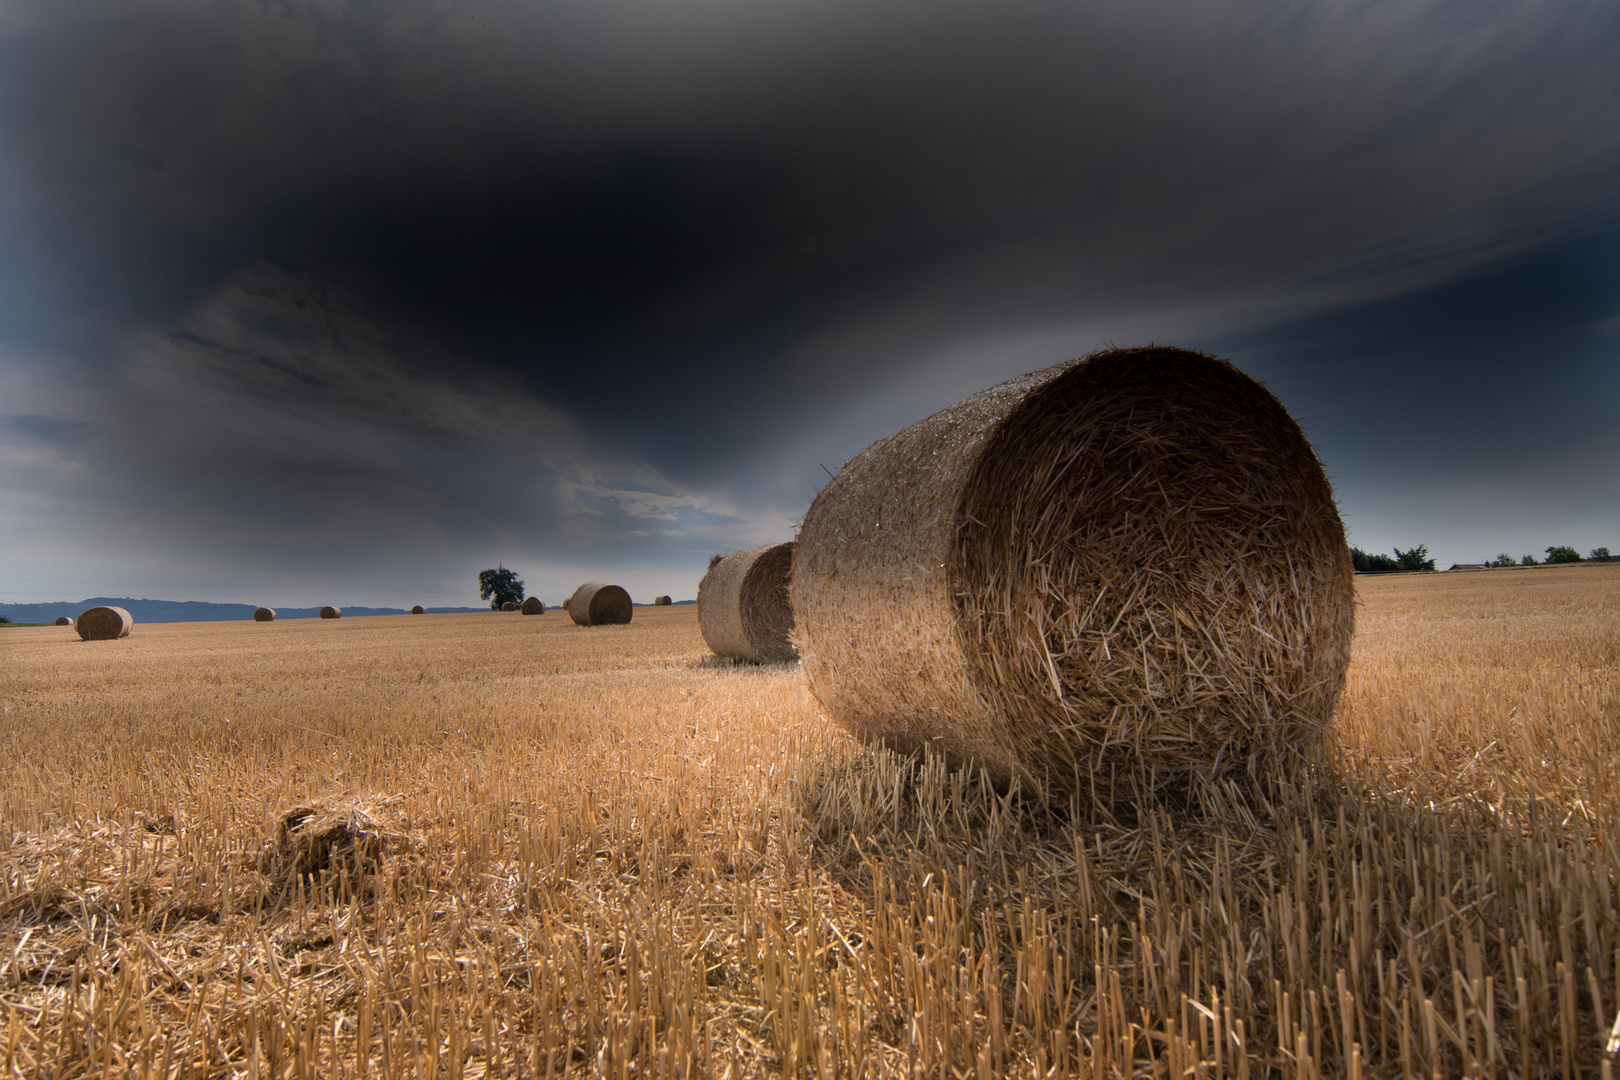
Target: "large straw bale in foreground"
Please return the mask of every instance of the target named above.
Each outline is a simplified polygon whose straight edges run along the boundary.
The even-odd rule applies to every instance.
[[[323,606],[318,613],[321,619],[337,619],[341,617],[341,609],[334,606]]]
[[[587,582],[576,589],[564,606],[576,624],[586,626],[613,624],[627,624],[632,621],[633,607],[629,594],[620,586],[595,582]]]
[[[792,595],[802,667],[826,714],[859,736],[906,751],[932,745],[957,762],[977,762],[999,780],[1023,777],[1058,792],[1079,788],[1105,797],[1118,781],[1132,787],[1253,768],[1283,746],[1306,746],[1319,738],[1343,685],[1353,621],[1352,568],[1329,482],[1300,428],[1268,390],[1224,361],[1175,348],[1110,350],[1002,383],[871,446],[822,490],[804,517],[793,566]]]
[[[88,609],[80,614],[74,622],[78,634],[82,640],[113,640],[128,637],[135,623],[127,609],[113,606],[96,606]]]
[[[797,655],[790,638],[794,623],[789,591],[794,543],[787,542],[740,551],[714,560],[699,586],[697,600],[700,631],[711,649],[719,655],[758,662],[789,661]]]
[[[276,613],[274,609],[267,607],[260,607],[255,610],[253,617],[254,621],[259,622],[275,621],[276,617]]]
[[[525,615],[536,615],[543,614],[546,609],[544,603],[538,597],[530,596],[523,601],[520,608],[521,613]]]

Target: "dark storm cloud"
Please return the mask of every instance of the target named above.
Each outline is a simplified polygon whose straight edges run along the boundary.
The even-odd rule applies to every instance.
[[[91,472],[174,520],[211,508],[283,521],[289,538],[318,523],[360,545],[403,530],[486,535],[503,528],[558,544],[715,543],[779,527],[802,507],[811,480],[879,434],[997,378],[1083,351],[1109,338],[1229,342],[1291,377],[1300,401],[1317,400],[1412,351],[1413,303],[1443,309],[1446,286],[1509,259],[1568,247],[1617,206],[1620,9],[1595,4],[1313,3],[892,4],[822,3],[363,4],[287,3],[35,5],[0,16],[0,341],[26,409],[97,425]],[[1438,347],[1416,358],[1440,381],[1465,378],[1478,350]],[[1550,306],[1522,322],[1570,328],[1587,315]],[[1590,266],[1568,268],[1568,289],[1599,289]],[[1404,425],[1401,410],[1372,410],[1368,430]],[[1521,291],[1487,305],[1510,323]]]

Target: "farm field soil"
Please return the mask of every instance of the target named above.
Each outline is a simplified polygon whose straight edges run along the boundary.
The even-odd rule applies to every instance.
[[[1256,780],[1208,786],[1148,807],[1048,806],[940,765],[866,749],[822,721],[795,665],[727,665],[705,652],[692,607],[638,608],[630,626],[578,628],[560,612],[140,626],[124,641],[81,643],[68,627],[0,630],[0,1001],[5,1070],[25,1076],[1270,1076],[1607,1076],[1604,1047],[1620,996],[1620,566],[1359,579],[1358,633],[1331,745]]]

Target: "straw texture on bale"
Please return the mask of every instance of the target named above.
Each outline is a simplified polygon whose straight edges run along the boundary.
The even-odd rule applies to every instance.
[[[59,616],[55,621],[55,625],[60,626],[72,626],[73,620],[66,616]]]
[[[420,605],[414,605],[410,610],[410,614],[416,615],[425,614],[425,609]]]
[[[632,621],[633,607],[629,594],[622,587],[598,582],[588,582],[578,587],[564,606],[576,624],[586,626],[613,624],[627,624]]]
[[[1035,781],[1053,793],[1078,789],[1102,797],[1129,788],[1258,770],[1265,757],[1318,741],[1343,686],[1353,622],[1352,570],[1331,487],[1303,432],[1269,391],[1223,360],[1177,349],[1150,347],[1101,352],[995,386],[875,444],[849,463],[819,494],[803,519],[791,578],[796,635],[808,683],[829,717],[864,739],[908,751],[931,745],[958,763],[975,762],[996,779]]]
[[[341,609],[334,606],[323,606],[319,612],[320,619],[336,619],[341,617]]]
[[[113,606],[96,606],[88,609],[80,614],[74,622],[76,629],[81,640],[113,640],[129,636],[135,622],[127,609]]]
[[[538,597],[530,596],[523,601],[520,609],[523,615],[536,615],[543,614],[546,609],[544,603]]]
[[[661,595],[654,598],[653,602],[654,606],[672,606],[672,598],[668,595]]]
[[[254,621],[263,622],[274,621],[276,618],[276,613],[274,609],[266,607],[260,607],[255,610],[253,617]]]
[[[507,601],[502,604],[500,610],[504,612],[512,612],[517,609],[517,605],[511,601]]]
[[[697,602],[700,631],[712,650],[719,655],[758,662],[792,661],[797,654],[789,637],[795,624],[789,593],[794,544],[787,542],[737,552],[712,561],[698,588]]]

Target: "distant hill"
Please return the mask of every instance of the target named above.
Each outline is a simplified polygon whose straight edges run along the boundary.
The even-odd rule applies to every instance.
[[[15,623],[52,623],[60,616],[74,618],[90,606],[117,606],[128,610],[137,623],[155,623],[250,620],[257,605],[108,597],[94,597],[83,600],[30,604],[0,604],[0,613]],[[407,614],[407,608],[381,608],[343,605],[343,617]],[[278,619],[319,617],[319,607],[292,608],[276,607]],[[451,613],[488,611],[482,607],[435,607],[426,609],[430,613]]]

